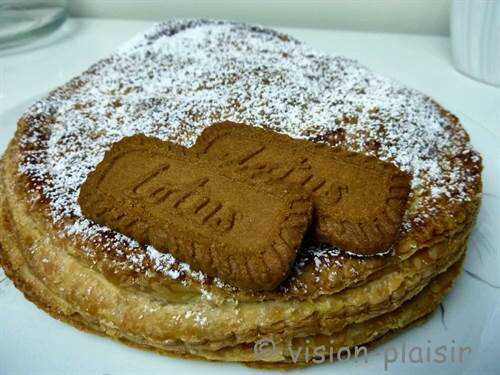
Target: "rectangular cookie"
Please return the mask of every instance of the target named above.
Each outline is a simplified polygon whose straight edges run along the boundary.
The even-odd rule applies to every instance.
[[[160,251],[172,253],[175,257],[190,264],[194,268],[241,288],[264,290],[272,290],[286,277],[309,224],[312,213],[312,203],[308,194],[297,188],[261,181],[247,182],[232,170],[221,168],[208,159],[201,159],[182,146],[137,134],[122,140],[113,145],[95,171],[91,172],[82,186],[78,201],[85,216],[100,224],[105,225],[134,239],[143,244],[151,244]]]
[[[368,255],[386,251],[397,239],[409,192],[411,177],[391,164],[366,155],[333,148],[327,145],[296,139],[264,129],[228,122],[211,125],[202,132],[192,149],[199,154],[212,159],[223,160],[251,179],[269,182],[287,182],[299,185],[312,194],[314,210],[314,233],[316,241],[331,244],[357,254]]]

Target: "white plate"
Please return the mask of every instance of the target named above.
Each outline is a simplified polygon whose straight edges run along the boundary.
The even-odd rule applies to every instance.
[[[478,124],[486,117],[487,108],[497,114],[500,107],[492,107],[491,100],[500,98],[500,92],[460,76],[446,62],[446,52],[435,52],[445,47],[444,38],[300,30],[286,30],[329,52],[337,51],[357,58],[380,71],[392,72],[395,77],[435,97],[459,116],[470,135],[474,146],[484,157],[484,194],[482,207],[470,244],[464,272],[441,306],[425,324],[408,330],[370,352],[368,356],[304,369],[304,373],[318,374],[323,373],[347,374],[360,373],[416,374],[421,372],[447,374],[500,373],[500,363],[498,359],[500,326],[500,223],[499,219],[500,205],[500,143],[493,123]],[[108,339],[79,331],[48,316],[26,300],[0,271],[0,375],[21,374],[117,374],[218,373],[258,373],[239,365],[179,360],[131,348]],[[15,64],[19,64],[19,79],[11,92],[0,93],[0,146],[2,150],[14,132],[16,120],[27,106],[46,89],[61,83],[112,48],[118,42],[126,39],[137,30],[145,28],[146,23],[95,21],[86,20],[66,25],[79,27],[81,35],[39,50],[8,57],[9,66],[0,64],[0,89],[11,83],[1,73],[2,68],[14,72]],[[67,65],[62,75],[50,75],[51,64],[41,62],[40,70],[30,73],[22,69],[33,65],[29,60],[47,58],[51,54],[59,54],[63,65],[77,61],[76,66]],[[81,45],[97,37],[92,29],[109,31],[109,39],[99,43],[93,49],[81,50]],[[420,71],[409,61],[415,61],[422,66],[435,66],[435,75],[450,79],[433,82],[426,71]],[[456,93],[457,87],[470,88],[461,96]],[[446,350],[444,363],[443,357],[436,354],[436,350]],[[30,80],[23,73],[39,77],[36,81]],[[385,54],[387,44],[391,46],[391,57]],[[459,355],[461,347],[464,352],[462,362]],[[398,56],[402,61],[394,62],[394,56]],[[68,48],[61,53],[61,44]]]

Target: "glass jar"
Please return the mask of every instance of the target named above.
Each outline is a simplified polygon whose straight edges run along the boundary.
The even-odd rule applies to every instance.
[[[60,26],[65,20],[67,15],[66,10],[66,1],[56,0],[36,1],[38,0],[0,0],[0,48],[4,48],[21,44],[51,32]]]

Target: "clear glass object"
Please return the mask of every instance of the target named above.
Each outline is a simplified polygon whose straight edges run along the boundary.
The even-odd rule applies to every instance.
[[[0,0],[0,49],[25,43],[33,39],[47,34],[58,28],[66,20],[66,1],[52,0],[41,1],[33,0]]]

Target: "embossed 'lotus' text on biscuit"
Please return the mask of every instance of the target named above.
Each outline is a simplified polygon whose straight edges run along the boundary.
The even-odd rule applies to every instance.
[[[314,202],[315,239],[319,242],[326,242],[359,254],[374,254],[386,251],[397,239],[410,188],[410,176],[391,164],[366,155],[332,148],[326,145],[303,140],[297,140],[271,131],[240,124],[226,122],[211,126],[203,131],[193,148],[198,154],[217,160],[222,159],[252,180],[293,183],[312,194]]]
[[[181,215],[185,215],[195,220],[201,225],[210,225],[213,229],[226,232],[230,230],[234,227],[236,216],[236,212],[221,201],[211,199],[203,190],[204,186],[209,182],[209,177],[204,177],[198,178],[181,186],[175,186],[166,179],[166,173],[170,166],[165,163],[145,176],[140,178],[128,190],[135,199],[139,200],[143,200],[151,204],[161,205],[162,208]]]
[[[199,158],[184,147],[139,135],[127,138],[115,144],[82,186],[79,199],[83,214],[98,223],[105,225],[134,239],[143,244],[149,244],[161,251],[172,253],[175,257],[187,262],[193,267],[241,288],[256,289],[272,289],[286,277],[311,218],[312,212],[312,203],[309,196],[300,189],[274,183],[252,182],[234,172],[234,168],[221,167],[210,161]]]

